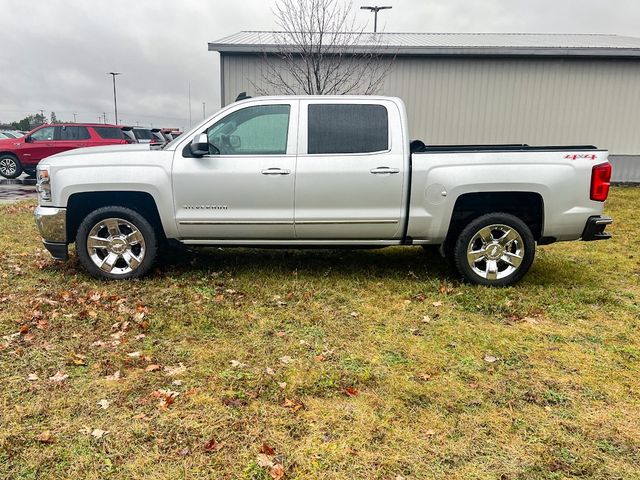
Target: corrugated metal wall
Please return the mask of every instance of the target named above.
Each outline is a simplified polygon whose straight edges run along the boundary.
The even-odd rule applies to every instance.
[[[556,145],[569,144],[594,144],[616,155],[640,155],[640,60],[593,59],[473,58],[397,57],[379,93],[401,97],[407,105],[412,138],[419,138],[430,144],[483,143],[520,143]],[[258,55],[237,55],[223,54],[224,104],[232,102],[239,91],[256,92],[255,86],[265,88],[261,73],[263,58]],[[626,175],[640,177],[640,161],[624,159]]]

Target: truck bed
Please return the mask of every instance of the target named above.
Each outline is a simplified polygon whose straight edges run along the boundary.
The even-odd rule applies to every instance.
[[[573,151],[598,150],[598,148],[592,145],[555,146],[531,146],[527,144],[495,144],[473,145],[425,145],[421,140],[415,140],[411,142],[411,153],[443,153],[466,152],[496,152],[519,151]]]

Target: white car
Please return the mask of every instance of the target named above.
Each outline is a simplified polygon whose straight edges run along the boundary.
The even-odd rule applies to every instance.
[[[439,245],[442,253],[452,259],[462,277],[471,282],[491,286],[507,286],[521,279],[533,262],[536,245],[569,240],[599,240],[611,237],[604,229],[613,220],[602,215],[609,188],[611,170],[607,151],[590,146],[560,147],[530,147],[526,145],[491,145],[427,146],[420,141],[410,142],[405,106],[399,98],[364,96],[284,96],[247,99],[230,105],[159,150],[139,146],[78,149],[43,159],[37,168],[39,205],[34,215],[46,247],[56,259],[68,259],[68,244],[75,242],[78,259],[90,274],[103,279],[139,278],[150,270],[164,241],[194,246],[377,247],[397,245]]]

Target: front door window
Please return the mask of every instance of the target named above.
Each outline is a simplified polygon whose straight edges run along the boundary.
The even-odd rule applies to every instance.
[[[44,127],[31,134],[30,137],[33,141],[52,141],[54,138],[54,127]]]

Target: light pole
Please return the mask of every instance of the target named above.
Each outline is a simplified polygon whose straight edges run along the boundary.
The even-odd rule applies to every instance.
[[[115,123],[117,126],[118,122],[117,101],[116,86],[116,76],[122,74],[119,72],[110,72],[107,74],[112,75],[113,83],[114,102],[115,118]]]
[[[202,109],[203,119],[207,118],[206,117],[206,102],[202,102]]]
[[[377,22],[378,12],[382,10],[390,9],[393,7],[389,6],[362,6],[359,8],[366,10],[370,10],[368,11],[374,12],[374,33],[378,32],[377,31]]]

